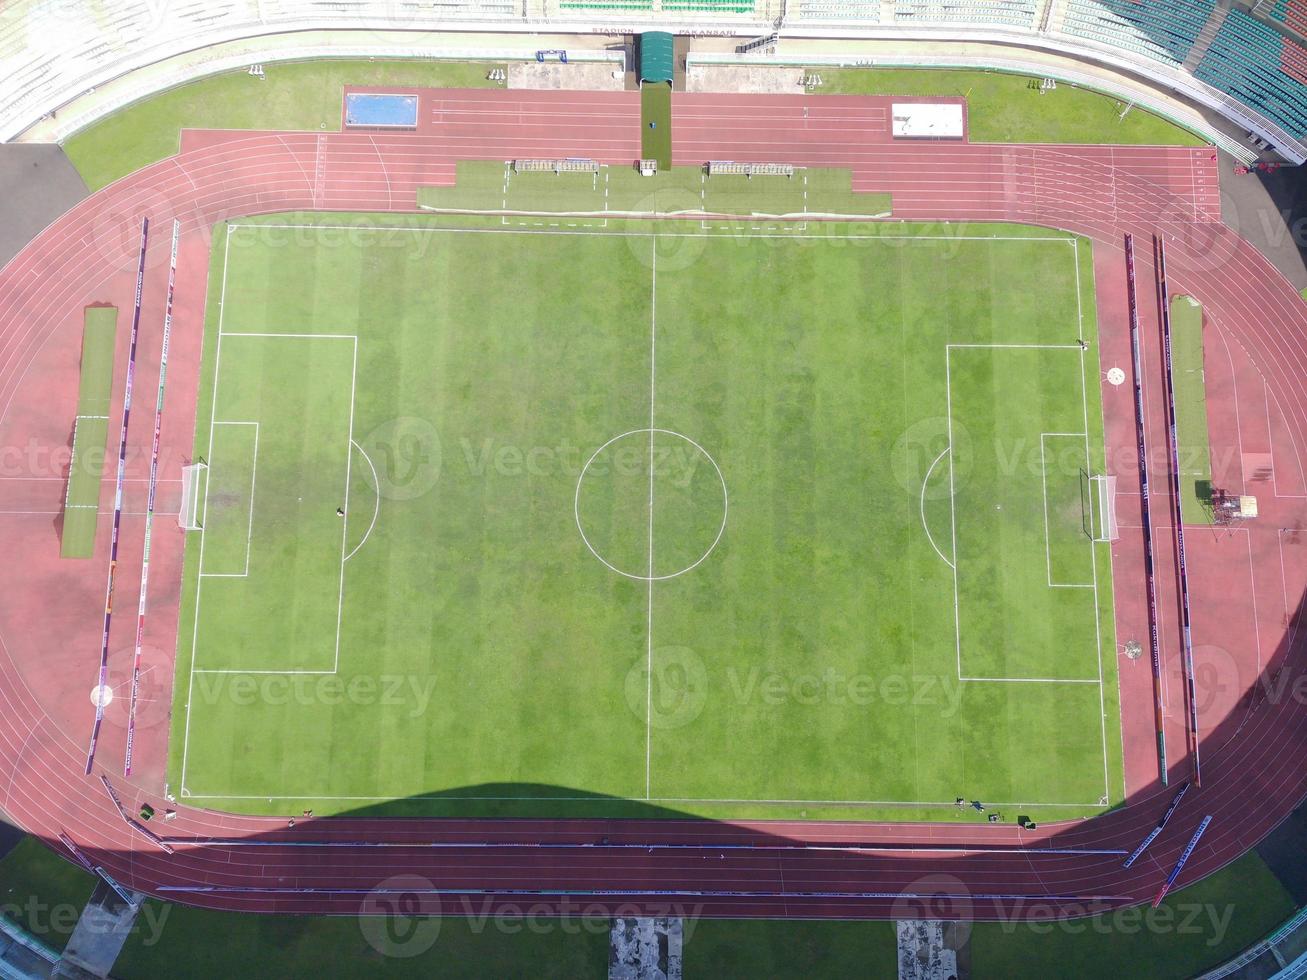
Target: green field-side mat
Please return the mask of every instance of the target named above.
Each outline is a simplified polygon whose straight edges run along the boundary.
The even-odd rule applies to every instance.
[[[672,136],[671,83],[644,83],[641,87],[641,134],[642,158],[656,160],[659,170],[671,169],[672,165]]]
[[[113,359],[117,309],[113,307],[88,307],[85,311],[78,404],[61,535],[61,558],[83,558],[92,556],[97,528],[100,483],[105,455],[113,371]]]
[[[1182,514],[1185,522],[1193,524],[1211,524],[1214,518],[1211,505],[1212,491],[1212,473],[1203,358],[1203,310],[1196,300],[1187,296],[1178,296],[1171,299],[1171,340]]]
[[[811,65],[804,74],[819,76],[821,84],[809,90],[815,95],[885,95],[903,98],[949,96],[966,98],[970,142],[1204,146],[1210,142],[1181,125],[1109,95],[1062,81],[1054,89],[1041,88],[1039,77],[992,70],[958,70],[931,68],[836,68]]]
[[[878,218],[891,214],[891,199],[888,193],[865,193],[853,190],[851,172],[843,169],[799,168],[793,176],[708,175],[701,167],[677,167],[645,177],[632,168],[603,166],[595,173],[515,172],[510,164],[463,160],[457,166],[455,186],[419,188],[418,203],[424,209],[446,211],[490,211],[531,214],[615,215],[626,214],[676,215],[700,213],[768,217],[809,214]]]

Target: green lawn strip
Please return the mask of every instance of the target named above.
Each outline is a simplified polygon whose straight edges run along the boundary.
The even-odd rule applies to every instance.
[[[1099,660],[1102,680],[1101,692],[1107,760],[1107,778],[1110,801],[1117,806],[1125,797],[1124,763],[1121,726],[1117,721],[1121,718],[1117,647],[1113,594],[1112,563],[1112,541],[1094,542],[1098,591]],[[1089,476],[1100,475],[1108,472],[1104,413],[1097,357],[1092,352],[1098,349],[1099,337],[1092,242],[1082,237],[1076,250],[1079,267],[1079,313],[1081,321],[1080,337],[1088,343],[1090,352],[1082,359],[1083,389],[1087,396],[1087,420],[1090,448]]]
[[[937,453],[945,404],[944,342],[1063,342],[1075,333],[1075,270],[1066,238],[1015,226],[954,226],[998,241],[911,237],[918,227],[897,225],[847,249],[758,239],[456,234],[330,235],[330,247],[284,249],[253,220],[233,234],[225,308],[226,331],[355,332],[360,338],[355,437],[383,476],[413,468],[408,445],[384,430],[395,418],[425,419],[439,437],[439,481],[415,498],[383,497],[376,529],[347,567],[338,676],[326,687],[256,686],[240,695],[189,672],[198,536],[189,542],[177,692],[191,701],[189,792],[260,797],[221,801],[224,808],[259,811],[641,815],[651,804],[604,798],[644,795],[644,700],[625,689],[645,662],[645,588],[611,574],[587,553],[571,518],[581,453],[648,422],[649,268],[657,246],[659,319],[658,424],[692,436],[722,465],[731,493],[731,529],[712,561],[655,589],[656,670],[688,651],[703,660],[708,696],[700,715],[654,732],[655,807],[722,817],[746,811],[757,816],[959,817],[950,810],[877,804],[877,800],[951,800],[960,788],[981,798],[1058,800],[1036,819],[1087,815],[1103,792],[1098,686],[1011,684],[958,689],[950,569],[933,550],[921,524],[921,482]],[[252,397],[252,420],[296,419],[339,372],[318,354],[305,364],[286,354],[243,365],[230,356],[224,339],[220,406]],[[699,461],[691,479],[658,494],[658,562],[693,560],[720,490]],[[1027,403],[1032,431],[1067,431],[1059,413],[1090,411],[1092,441],[1101,448],[1101,410],[1059,372],[1031,391],[993,387],[995,403]],[[611,543],[647,525],[647,500],[612,483],[586,486],[586,526]],[[285,497],[323,467],[260,446],[258,473]],[[256,490],[254,553],[292,550],[300,534],[292,523],[265,522]],[[207,445],[216,333],[211,292],[196,452]],[[303,564],[278,590],[313,592],[322,574]],[[814,708],[803,684],[835,676],[840,688]],[[374,692],[384,674],[411,686],[390,706]],[[348,538],[357,541],[372,498],[351,501]],[[864,761],[886,744],[911,765],[869,768]],[[740,297],[738,311],[700,308],[725,288]],[[187,711],[177,709],[172,776],[176,783]],[[391,216],[334,216],[332,224],[388,226]],[[227,240],[219,230],[210,284],[221,281]],[[205,582],[204,615],[224,616],[224,604]],[[1079,642],[1093,627],[1092,612],[1065,624]],[[865,591],[878,582],[899,582],[890,604]],[[779,702],[756,685],[774,673],[783,687]],[[1039,488],[1038,442],[1013,449],[1036,454],[1029,485]],[[857,612],[832,620],[818,614],[825,604]],[[849,701],[851,680],[878,709]],[[1041,520],[1038,552],[1020,560],[1045,567]],[[1023,739],[1030,731],[1063,731],[1061,739]],[[562,709],[571,720],[566,731],[546,723]],[[441,746],[415,756],[386,746]],[[429,227],[437,216],[418,216],[400,227]],[[882,487],[874,502],[848,487]],[[806,732],[803,745],[786,744],[783,732]],[[375,690],[341,697],[353,680]],[[727,758],[705,745],[737,745]]]
[[[1122,104],[1114,98],[1066,83],[1041,95],[1037,90],[1038,80],[1031,76],[979,71],[928,69],[831,69],[823,68],[811,70],[820,74],[824,84],[815,91],[819,94],[878,94],[900,96],[966,96],[968,103],[969,138],[974,142],[1009,143],[1091,143],[1200,146],[1207,142],[1177,125],[1136,107],[1121,118]]]
[[[125,980],[158,976],[161,969],[184,972],[188,977],[227,977],[253,957],[272,975],[359,976],[487,976],[604,977],[607,964],[607,921],[599,917],[537,918],[534,929],[520,913],[497,916],[476,904],[457,899],[439,921],[399,922],[391,931],[365,929],[352,917],[259,916],[211,911],[149,900],[112,973]],[[1186,977],[1223,962],[1272,931],[1295,910],[1292,900],[1256,854],[1249,854],[1205,880],[1169,896],[1159,911],[1137,907],[1090,919],[974,924],[971,941],[972,975],[980,980],[1019,975],[1095,977]],[[697,973],[785,978],[895,975],[895,941],[892,923],[687,920],[683,962]],[[94,884],[91,876],[29,837],[0,862],[3,912],[53,949],[63,949]]]
[[[1307,302],[1307,286],[1300,291],[1300,296]]]
[[[1222,963],[1273,930],[1296,909],[1291,897],[1256,854],[1251,852],[1221,871],[1168,897],[1160,908],[1134,907],[1089,919],[1019,923],[975,923],[971,939],[972,975],[977,980],[1016,976],[1099,978],[1146,976],[1153,978],[1185,978]]]
[[[683,952],[685,976],[766,977],[775,980],[811,980],[815,978],[863,978],[867,980],[890,980],[898,976],[895,924],[887,921],[863,922],[775,921],[704,919],[687,923]]]
[[[117,309],[112,307],[88,307],[85,311],[77,416],[61,535],[61,558],[90,558],[94,549],[102,474],[105,458],[113,374],[113,362]]]
[[[663,82],[641,84],[641,134],[642,158],[656,160],[659,170],[671,169],[672,165],[672,137],[671,84]]]
[[[890,214],[890,194],[853,192],[850,170],[800,168],[793,177],[721,175],[709,178],[700,167],[676,167],[645,178],[632,168],[604,166],[597,174],[516,172],[496,162],[464,161],[457,164],[456,185],[419,188],[418,200],[421,207],[435,210],[510,211],[583,215],[617,212],[668,214],[703,211],[719,214],[773,216],[808,213],[882,217]]]
[[[194,675],[186,791],[268,796],[333,794],[318,812],[366,806],[354,797],[401,797],[447,787],[492,797],[477,784],[505,784],[510,795],[555,797],[585,786],[626,797],[643,793],[644,725],[627,705],[623,679],[644,646],[629,624],[642,621],[643,592],[589,558],[570,518],[579,462],[579,445],[596,446],[612,435],[612,422],[647,417],[648,386],[612,386],[611,377],[647,376],[648,274],[619,239],[578,237],[518,244],[493,235],[406,236],[383,247],[340,241],[340,247],[281,249],[264,241],[256,228],[233,231],[223,329],[234,332],[346,332],[359,334],[358,386],[354,404],[355,468],[373,464],[387,484],[377,524],[345,570],[339,670],[327,679],[273,675],[247,690],[248,675]],[[251,570],[276,554],[294,558],[278,591],[292,611],[317,600],[326,572],[306,557],[298,525],[270,511],[298,485],[306,506],[317,482],[335,485],[322,463],[340,442],[305,431],[301,447],[260,446],[257,489]],[[282,353],[252,364],[232,362],[229,337],[224,337],[218,418],[231,398],[250,398],[262,425],[305,418],[322,390],[350,391],[318,341],[307,362]],[[198,665],[206,667],[208,624],[235,617],[273,628],[272,612],[250,617],[246,600],[205,578]],[[198,559],[188,547],[178,692],[188,677]],[[370,524],[373,498],[351,501],[347,531],[358,542]],[[556,450],[565,435],[574,445],[546,458],[552,479],[527,471],[524,455],[534,449]],[[197,454],[207,445],[212,386],[207,380],[200,399]],[[440,437],[425,460],[412,456],[411,432],[436,432]],[[336,637],[333,622],[315,632],[329,668]],[[262,644],[238,649],[242,668],[257,669],[250,654],[280,655]],[[205,378],[217,360],[213,317],[206,337]],[[450,282],[489,283],[492,269],[504,270],[493,289],[447,287]],[[432,482],[414,489],[406,482],[413,466],[431,472]],[[277,812],[290,804],[260,800],[249,805]],[[334,497],[322,518],[338,530]],[[300,649],[306,658],[315,649],[306,630]],[[467,727],[494,720],[472,740]],[[627,328],[594,333],[595,322]],[[395,431],[395,420],[411,422],[417,430]],[[585,651],[611,651],[597,661]]]
[[[582,917],[578,912],[563,920],[545,914],[526,901],[519,910],[497,911],[478,900],[450,899],[449,915],[436,919],[407,920],[255,915],[211,911],[149,901],[141,914],[147,925],[137,927],[114,966],[113,975],[121,980],[149,980],[163,972],[200,980],[223,980],[247,971],[251,962],[259,963],[258,975],[273,977],[309,976],[347,980],[358,977],[429,978],[541,977],[562,980],[602,980],[607,974],[609,921],[602,917]],[[162,918],[162,928],[156,931],[146,927]]]
[[[1100,700],[1096,684],[958,684],[952,569],[933,550],[920,519],[922,479],[947,439],[944,349],[947,342],[1057,342],[1064,339],[1038,324],[1059,324],[1074,337],[1076,309],[1072,252],[1065,243],[914,242],[899,249],[816,249],[796,241],[703,241],[696,261],[659,272],[659,310],[676,310],[676,323],[659,338],[658,426],[697,435],[731,477],[731,533],[711,562],[655,592],[656,648],[689,649],[701,663],[706,694],[695,718],[653,730],[653,795],[681,801],[719,797],[725,785],[740,800],[942,800],[962,792],[987,800],[1055,800],[1093,804],[1104,794]],[[1027,417],[1036,444],[1006,444],[1038,495],[1038,437],[1042,412],[1083,415],[1080,385],[1017,367],[1034,384],[993,391],[992,399]],[[1004,645],[1036,677],[1064,677],[1063,650],[1070,643],[1084,652],[1074,665],[1078,676],[1095,676],[1093,603],[1062,616],[1059,643],[1038,638]],[[793,751],[789,732],[807,732],[816,755],[804,767],[777,765]],[[1045,566],[1041,520],[1039,539],[1009,556],[1012,563]],[[987,443],[978,433],[970,445],[969,480]],[[983,515],[959,507],[959,547],[964,523],[978,528]],[[734,299],[727,310],[714,298],[728,288]],[[1078,355],[1063,351],[1075,379]],[[989,537],[972,547],[987,551],[998,543]],[[870,763],[884,756],[898,760],[892,767]]]
[[[1175,296],[1171,301],[1172,368],[1174,385],[1180,485],[1182,511],[1186,524],[1212,524],[1214,519],[1211,503],[1212,476],[1203,357],[1203,309],[1189,296]]]
[[[82,909],[94,888],[94,879],[79,867],[53,853],[35,838],[27,837],[0,861],[0,912],[23,928],[38,941],[57,951],[67,944]]]
[[[463,87],[492,87],[485,77],[494,64],[427,61],[379,61],[350,59],[266,64],[263,81],[243,71],[229,72],[191,82],[150,97],[104,118],[63,142],[66,153],[92,191],[178,151],[181,128],[338,131],[341,125],[344,86]]]

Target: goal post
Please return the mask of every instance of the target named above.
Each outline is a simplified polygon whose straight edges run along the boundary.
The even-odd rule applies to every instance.
[[[1120,537],[1116,511],[1116,477],[1107,475],[1095,475],[1090,477],[1093,490],[1092,502],[1094,511],[1093,532],[1093,540],[1101,542],[1115,541]]]
[[[208,473],[208,464],[202,460],[182,467],[181,498],[178,515],[179,526],[184,530],[201,530],[203,526],[203,511],[202,502],[206,496]]]

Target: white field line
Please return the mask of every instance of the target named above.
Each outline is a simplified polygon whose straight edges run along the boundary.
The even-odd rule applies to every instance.
[[[654,570],[654,477],[656,428],[655,422],[656,366],[656,268],[657,240],[651,238],[651,295],[649,448],[648,553],[648,563],[646,679],[646,800],[651,796],[653,627]]]
[[[957,551],[956,522],[956,493],[951,465],[950,470],[950,496],[953,502],[953,520],[952,524],[954,564],[954,599],[956,654],[959,682],[1091,684],[1102,684],[1101,655],[1101,637],[1099,647],[1098,678],[977,677],[965,675],[962,665],[961,649],[960,605],[957,564],[960,558]],[[955,349],[987,349],[1067,350],[1080,352],[1081,356],[1083,390],[1083,350],[1079,344],[962,344],[946,343],[946,406],[950,451],[953,446],[953,414],[951,396],[951,352]],[[1098,630],[1097,590],[1095,583],[1095,623]],[[1086,426],[1085,441],[1087,466],[1089,453],[1087,430]]]
[[[677,232],[546,230],[455,228],[421,228],[369,224],[365,226],[347,225],[268,223],[230,224],[224,256],[223,277],[219,305],[219,352],[215,361],[214,405],[216,410],[218,368],[223,331],[222,322],[227,276],[231,232],[242,227],[252,228],[352,230],[362,227],[373,230],[422,234],[485,234],[554,235],[592,237],[605,234],[631,238],[721,238],[720,234],[683,233]],[[784,805],[904,806],[944,807],[953,806],[952,801],[784,800],[658,797],[646,796],[650,802],[677,803]],[[1058,236],[942,235],[845,235],[840,237],[851,240],[924,241],[972,241],[1069,242],[1078,253],[1078,243],[1074,238]],[[242,795],[197,794],[184,787],[188,750],[191,693],[194,673],[333,673],[324,671],[225,671],[196,669],[193,638],[190,678],[188,682],[187,715],[182,764],[182,791],[184,796],[218,800],[267,799],[266,794]],[[945,453],[952,448],[951,390],[947,377],[949,369],[947,348],[989,347],[1061,349],[1078,349],[1078,345],[1022,344],[955,344],[946,346],[946,394],[949,405],[949,446]],[[1099,665],[1099,679],[985,678],[961,677],[960,633],[958,643],[959,680],[974,682],[1098,683],[1102,689],[1101,658]],[[430,797],[416,796],[415,799],[510,800],[582,800],[590,798],[551,796],[538,797],[440,796]],[[1034,801],[996,801],[993,806],[1056,807],[1097,807],[1104,804],[1100,802],[1053,803]],[[339,796],[317,794],[304,796],[273,796],[273,800],[391,800],[395,796]],[[350,335],[334,334],[252,334],[244,336],[342,338]],[[650,582],[648,665],[652,667],[652,582]],[[353,421],[353,395],[357,371],[357,337],[353,337],[355,343],[354,374],[352,385],[350,432],[352,443]],[[794,239],[794,234],[763,233],[751,237],[770,239]],[[955,627],[958,626],[957,569],[953,565],[955,588]],[[956,556],[956,514],[954,509],[952,531]],[[647,708],[651,708],[652,678],[650,671]],[[950,494],[954,492],[952,467],[950,467]],[[199,596],[197,591],[196,626],[198,631]],[[339,611],[338,607],[337,664],[339,649]],[[343,597],[343,561],[342,557],[341,589]],[[1104,762],[1106,771],[1106,744],[1104,735]],[[201,534],[201,559],[205,543]],[[1079,286],[1079,266],[1076,262],[1076,273]],[[209,438],[212,445],[212,418]],[[1081,302],[1079,287],[1076,301]],[[1086,434],[1086,451],[1088,456],[1088,438]],[[654,415],[651,398],[651,421]],[[205,504],[207,512],[207,483]]]
[[[1097,547],[1091,543],[1091,574],[1094,585],[1093,614],[1094,618],[1100,703],[1100,726],[1104,781],[1104,804],[1110,800],[1110,771],[1106,730],[1107,725],[1105,686],[1103,682],[1103,643],[1097,555]],[[1080,354],[1082,398],[1082,414],[1085,437],[1085,473],[1093,473],[1089,435],[1088,390],[1087,373],[1087,344],[1082,346]],[[1079,240],[1073,238],[1073,247],[1078,324],[1078,336],[1084,341],[1083,283],[1080,269]],[[1095,367],[1094,377],[1099,378],[1097,354],[1091,364]],[[1124,764],[1122,768],[1123,792],[1121,799],[1125,800]],[[1100,392],[1100,420],[1102,409],[1102,401]],[[1117,713],[1120,722],[1119,705]]]
[[[344,485],[344,501],[343,508],[345,515],[341,522],[341,551],[335,645],[333,672],[339,669],[340,637],[343,612],[343,603],[349,507],[349,497],[352,469],[352,452],[355,410],[358,350],[358,337],[353,335],[353,348],[348,431],[348,440],[346,446],[346,469]]]
[[[223,267],[219,299],[218,329],[211,396],[211,414],[206,459],[211,456],[218,398],[218,389],[226,291],[228,279],[230,244],[236,227],[229,225],[224,244]],[[179,781],[181,792],[185,793],[193,687],[198,649],[198,638],[203,577],[197,574],[195,601],[193,616],[192,646],[190,651],[183,747],[183,756]],[[204,526],[207,522],[208,491],[211,483],[210,474],[206,474],[204,497],[204,510],[201,522],[199,554],[196,570],[202,570],[205,547]]]
[[[187,798],[214,800],[331,801],[393,801],[397,799],[442,801],[593,802],[594,796],[480,796],[424,795],[382,796],[314,794],[310,795],[212,794],[186,791]],[[915,801],[906,800],[786,799],[718,798],[652,797],[647,801],[627,801],[675,804],[796,806],[905,807],[956,809],[954,800]],[[1005,807],[1046,808],[1100,808],[1105,805],[1099,801],[1085,802],[994,801],[985,804],[991,808]]]
[[[946,415],[948,439],[947,450],[950,456],[949,485],[951,531],[951,552],[954,560],[950,563],[953,573],[953,598],[957,673],[960,680],[964,674],[961,657],[960,605],[957,566],[958,560],[956,518],[956,496],[954,456],[953,412],[951,398],[951,347],[946,344]]]
[[[595,237],[606,236],[641,238],[723,238],[723,234],[706,234],[690,232],[638,231],[592,231],[553,229],[527,230],[519,228],[477,228],[421,227],[373,224],[350,225],[318,224],[247,223],[231,227],[258,229],[268,228],[282,230],[382,231],[421,234],[484,234],[541,235]],[[1063,236],[953,235],[885,235],[840,235],[840,240],[961,241],[1074,243],[1074,238]],[[750,235],[751,238],[794,239],[794,234],[763,233]]]
[[[1045,442],[1047,436],[1087,439],[1087,433],[1043,432],[1040,435],[1041,457],[1041,486],[1043,497],[1047,582],[1048,588],[1093,588],[1094,583],[1062,583],[1053,581],[1051,565],[1050,521],[1048,512],[1047,473]],[[1092,548],[1092,539],[1089,546]]]
[[[373,487],[376,494],[374,505],[374,512],[368,528],[360,542],[350,552],[345,558],[346,562],[357,553],[368,539],[374,528],[379,515],[380,505],[380,493],[379,480],[373,463],[368,455],[359,444],[351,440],[353,446],[363,457],[368,466],[372,476]]]
[[[357,371],[358,339],[356,335],[332,334],[256,333],[230,332],[225,331],[225,301],[228,279],[231,238],[239,225],[229,225],[224,247],[223,268],[219,299],[218,327],[211,397],[211,411],[207,455],[212,456],[214,430],[217,424],[216,413],[218,402],[222,343],[225,336],[266,337],[280,337],[302,339],[351,339],[354,345],[349,434],[352,443],[355,386]],[[186,776],[189,757],[189,734],[192,715],[194,677],[196,673],[264,673],[260,671],[197,669],[198,641],[203,575],[197,574],[196,593],[187,686],[186,715],[183,736],[183,755],[179,782],[181,795],[189,797],[193,795],[186,786]],[[335,660],[331,671],[266,671],[270,673],[334,673],[338,670],[341,614],[343,601],[345,528],[342,528],[342,553],[338,600]],[[203,524],[207,524],[207,509],[212,472],[212,466],[205,483]],[[205,546],[205,530],[200,528],[200,551],[196,569],[202,571]],[[349,472],[349,449],[347,443],[347,458],[345,495],[348,502]],[[253,502],[251,498],[251,528],[252,524]]]
[[[252,528],[255,494],[257,482],[257,463],[260,428],[258,422],[219,420],[213,425],[254,426],[255,432],[250,491],[248,501],[248,516],[247,537],[244,560],[244,570],[240,573],[207,573],[203,570],[202,559],[198,573],[201,578],[244,578],[248,577],[252,537]],[[208,479],[212,472],[212,463],[211,458],[206,479],[206,498],[209,484]]]
[[[934,541],[926,518],[926,496],[930,478],[935,468],[945,455],[949,454],[949,447],[945,447],[928,468],[923,480],[920,498],[920,514],[922,523],[927,539],[941,560],[952,569],[956,570],[953,562],[946,558]],[[953,463],[950,458],[950,468]]]

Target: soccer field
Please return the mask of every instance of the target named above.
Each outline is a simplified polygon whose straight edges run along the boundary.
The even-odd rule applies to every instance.
[[[194,455],[208,464],[187,546],[170,781],[195,802],[241,811],[636,815],[649,807],[714,816],[951,816],[956,795],[1047,817],[1091,813],[1122,799],[1109,546],[1092,542],[1097,500],[1089,479],[1104,470],[1090,245],[1059,232],[1012,226],[831,225],[774,235],[675,223],[527,230],[492,223],[369,216],[289,215],[219,227],[215,239]]]

